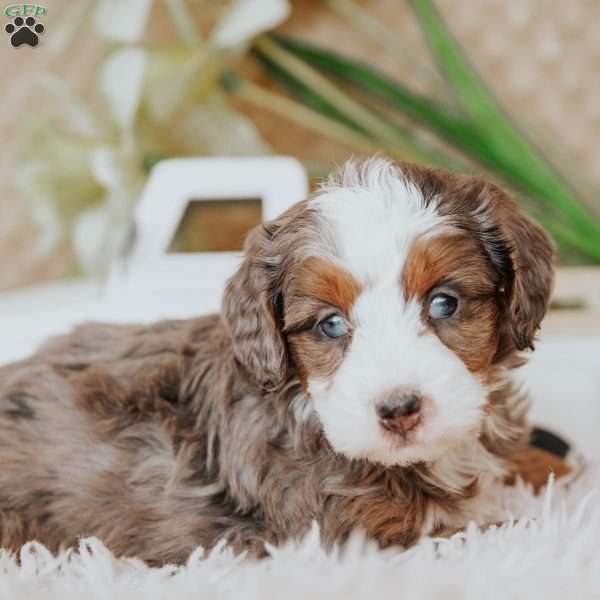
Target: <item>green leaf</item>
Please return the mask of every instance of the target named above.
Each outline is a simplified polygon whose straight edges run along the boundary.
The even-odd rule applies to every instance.
[[[329,113],[332,118],[343,121],[358,130],[366,133],[380,144],[383,150],[391,151],[394,156],[401,155],[405,158],[447,168],[457,167],[450,158],[429,145],[418,140],[413,133],[372,110],[340,89],[307,64],[282,47],[271,36],[263,35],[255,42],[255,51],[264,61],[267,66],[271,64],[276,65],[277,69],[272,69],[271,74],[283,81],[287,80],[289,89],[299,97],[308,96],[313,107]]]
[[[575,199],[569,187],[548,163],[543,156],[518,129],[498,105],[494,97],[468,62],[430,0],[412,0],[412,4],[432,53],[466,114],[497,154],[514,174],[514,178],[523,189],[555,210],[583,236],[589,236],[600,245],[600,226],[585,207]]]
[[[367,135],[357,131],[353,128],[327,116],[312,108],[287,96],[275,93],[246,79],[231,71],[226,71],[221,78],[222,89],[226,92],[261,110],[278,116],[301,127],[334,140],[352,149],[371,154],[376,152],[380,149]]]
[[[316,92],[296,79],[291,74],[268,57],[259,51],[254,51],[258,60],[271,76],[281,84],[288,92],[301,101],[307,106],[319,112],[319,113],[362,133],[368,133],[353,120],[347,117],[333,105],[325,100]]]
[[[467,153],[474,153],[485,162],[493,163],[493,156],[487,156],[488,149],[485,143],[480,137],[461,116],[449,108],[411,91],[406,87],[388,77],[372,66],[282,35],[271,35],[280,45],[322,72],[332,75],[347,84],[384,102],[387,106],[400,111],[409,118],[431,130]]]

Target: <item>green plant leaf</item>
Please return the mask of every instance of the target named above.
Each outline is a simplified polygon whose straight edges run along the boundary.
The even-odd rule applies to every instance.
[[[323,72],[331,75],[358,90],[381,100],[388,106],[399,111],[417,123],[423,125],[469,154],[477,153],[477,157],[486,162],[494,163],[493,156],[486,156],[489,151],[486,144],[465,119],[455,111],[423,96],[414,93],[404,86],[388,77],[372,66],[285,36],[272,34],[273,38],[283,47],[309,64]]]
[[[479,77],[444,24],[431,0],[412,0],[413,9],[420,21],[423,33],[440,68],[452,87],[458,100],[466,114],[506,165],[514,174],[514,178],[522,189],[535,196],[540,202],[548,204],[555,210],[583,236],[589,236],[600,244],[600,226],[585,207],[575,199],[568,185],[554,170],[539,151],[519,130],[499,106],[494,97]]]
[[[280,66],[264,54],[259,51],[255,51],[255,55],[266,71],[290,93],[296,98],[312,109],[329,118],[343,124],[352,129],[368,135],[367,131],[361,127],[353,120],[347,117],[333,105],[325,100],[311,88],[305,85],[292,76],[289,72]]]
[[[424,83],[428,89],[434,90],[435,96],[447,95],[447,89],[442,77],[427,61],[423,61],[407,47],[400,36],[378,19],[365,7],[355,0],[324,0],[332,10],[349,23],[356,31],[384,49],[386,54],[410,70],[414,77]]]
[[[335,140],[344,145],[362,152],[371,154],[378,151],[378,147],[368,136],[337,120],[326,116],[320,111],[281,94],[277,94],[241,77],[235,73],[229,71],[224,73],[221,79],[221,83],[223,90],[262,110],[276,115],[301,127]]]
[[[254,50],[262,59],[267,66],[276,65],[277,69],[271,69],[271,74],[287,85],[291,91],[314,107],[331,117],[340,120],[365,133],[379,143],[383,149],[395,156],[448,168],[457,167],[451,159],[433,147],[417,139],[411,131],[375,112],[340,89],[310,66],[281,46],[270,36],[263,35],[256,41]]]

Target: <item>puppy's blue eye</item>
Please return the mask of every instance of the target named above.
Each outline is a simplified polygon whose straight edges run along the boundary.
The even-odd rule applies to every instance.
[[[318,325],[319,330],[326,336],[330,338],[338,338],[348,334],[348,327],[346,322],[340,315],[334,314],[321,321]]]
[[[456,298],[447,294],[441,293],[437,294],[431,299],[429,307],[429,316],[434,319],[444,319],[453,315],[456,311],[458,304],[458,302]]]

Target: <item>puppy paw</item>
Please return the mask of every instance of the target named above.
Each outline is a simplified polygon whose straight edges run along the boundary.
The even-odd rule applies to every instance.
[[[533,447],[528,447],[520,450],[511,456],[509,463],[509,468],[510,474],[505,481],[509,485],[513,485],[518,477],[532,486],[536,494],[547,484],[549,476],[553,474],[556,479],[563,477],[571,473],[571,468],[564,459],[554,454],[539,448]]]

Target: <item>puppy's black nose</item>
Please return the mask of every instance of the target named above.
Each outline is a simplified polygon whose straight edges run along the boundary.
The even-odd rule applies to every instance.
[[[415,427],[419,423],[421,410],[423,402],[421,395],[414,392],[409,392],[398,390],[391,393],[377,405],[376,411],[382,426],[387,430],[398,433],[406,433]]]

